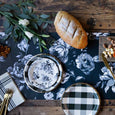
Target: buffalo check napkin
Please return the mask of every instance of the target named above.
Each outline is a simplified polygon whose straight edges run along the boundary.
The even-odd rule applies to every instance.
[[[9,89],[13,90],[13,95],[11,99],[10,100],[8,107],[8,111],[10,111],[25,101],[25,100],[18,89],[14,82],[10,76],[9,73],[4,73],[4,74],[0,76],[0,99],[3,100],[4,96],[5,93],[7,89]]]
[[[89,85],[87,84],[82,83],[78,83],[76,84],[75,84],[71,86],[68,88],[67,89],[64,94],[62,100],[62,107],[66,115],[95,115],[98,111],[100,104],[100,98],[95,89]]]

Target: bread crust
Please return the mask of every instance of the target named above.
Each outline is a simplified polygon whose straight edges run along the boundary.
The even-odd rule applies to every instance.
[[[87,39],[87,35],[85,31],[79,21],[68,13],[64,11],[59,11],[56,16],[55,19],[54,23],[56,30],[56,31],[61,38],[67,43],[73,47],[78,49],[82,49],[86,47],[88,43]]]

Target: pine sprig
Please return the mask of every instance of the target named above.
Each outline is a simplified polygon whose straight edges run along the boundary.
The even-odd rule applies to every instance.
[[[4,3],[0,2],[1,7],[0,8],[0,15],[5,17],[5,19],[3,25],[5,29],[6,36],[4,37],[5,41],[7,38],[13,38],[17,41],[23,39],[21,38],[25,38],[27,42],[31,39],[32,39],[34,44],[36,44],[37,41],[39,41],[39,47],[41,52],[43,47],[44,48],[47,49],[46,44],[44,40],[44,38],[49,37],[49,35],[43,34],[41,30],[46,29],[49,23],[50,24],[53,22],[50,19],[50,15],[43,14],[39,15],[37,15],[35,14],[33,8],[36,6],[33,3],[33,1],[23,0],[18,3],[8,4],[2,4]]]

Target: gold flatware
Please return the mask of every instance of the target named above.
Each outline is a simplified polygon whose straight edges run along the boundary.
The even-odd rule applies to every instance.
[[[0,114],[1,115],[2,115],[6,102],[7,100],[8,94],[7,92],[4,96],[3,102],[1,103]]]
[[[6,115],[8,107],[9,101],[13,94],[13,91],[11,91],[8,96],[5,108],[4,115]]]
[[[103,53],[102,54],[102,58],[105,65],[110,71],[114,79],[115,79],[114,73],[112,71],[110,67],[108,62]]]
[[[9,100],[11,97],[13,93],[13,91],[8,89],[5,94],[4,97],[4,98],[1,104],[0,111],[0,115],[3,115],[3,112],[5,108],[5,113],[4,115],[7,115],[6,114],[7,110],[6,110],[8,107],[7,108],[9,101]]]

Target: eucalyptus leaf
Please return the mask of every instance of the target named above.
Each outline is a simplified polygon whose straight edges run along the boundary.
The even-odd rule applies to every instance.
[[[11,26],[9,28],[5,30],[5,33],[8,34],[13,31],[13,25],[9,25]]]
[[[17,40],[18,36],[18,33],[17,35],[16,31],[15,29],[12,33],[15,39],[16,38]]]
[[[35,19],[38,17],[34,14],[31,14],[31,16],[34,20]]]
[[[35,7],[35,5],[33,3],[27,2],[27,5],[31,7]]]
[[[2,7],[10,10],[12,10],[13,6],[12,8],[12,5],[8,4],[6,4]]]
[[[30,8],[29,11],[30,15],[33,11],[33,8]]]
[[[45,37],[50,37],[50,35],[43,34],[40,36]]]
[[[9,28],[10,24],[9,20],[7,19],[5,19],[3,23],[3,25],[5,29]]]
[[[27,44],[29,42],[29,40],[25,35],[24,40],[25,38]]]
[[[40,51],[41,53],[43,49],[42,48],[40,44],[39,49],[40,47]]]
[[[40,17],[46,19],[50,17],[49,15],[43,14],[41,15],[40,16]]]
[[[45,41],[43,40],[40,42],[44,45],[46,45]]]
[[[47,23],[52,24],[54,22],[52,21],[47,20]]]
[[[19,15],[20,18],[25,19],[31,19],[29,16],[23,13]]]
[[[38,25],[37,24],[33,22],[33,23],[30,24],[33,26],[37,31],[38,29]]]
[[[37,41],[35,37],[32,38],[34,45],[35,45]]]
[[[17,30],[19,38],[19,39],[23,38],[23,32]]]
[[[47,47],[43,45],[41,46],[45,49],[47,49]]]
[[[13,16],[12,13],[8,12],[5,12],[4,14],[12,17]]]
[[[45,29],[47,28],[48,24],[47,22],[42,28]]]
[[[22,7],[23,12],[26,14],[28,11],[25,7]]]
[[[42,21],[37,21],[38,26],[41,26],[42,25]]]
[[[3,40],[7,40],[9,37],[9,35],[7,33],[4,37],[3,35]]]
[[[27,6],[27,3],[25,2],[22,3],[22,1],[20,5],[23,6]]]
[[[12,10],[19,10],[19,8],[16,4],[12,4]]]
[[[21,12],[20,8],[15,4],[12,4],[12,9],[14,13],[18,13],[16,14],[14,15],[19,15]]]
[[[0,6],[0,11],[6,11],[4,12],[10,11],[10,10],[2,6],[1,8]]]

